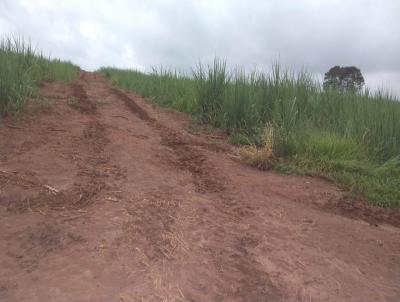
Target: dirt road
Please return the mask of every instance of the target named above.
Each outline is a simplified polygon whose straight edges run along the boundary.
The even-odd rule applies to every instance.
[[[202,135],[194,135],[185,130],[187,121],[183,115],[156,108],[136,95],[111,88],[99,75],[82,72],[78,81],[72,85],[45,83],[41,89],[42,96],[54,104],[17,121],[4,119],[0,128],[0,301],[122,301],[367,301],[400,301],[400,220],[397,214],[365,208],[343,207],[342,193],[330,183],[316,178],[279,175],[273,172],[261,172],[231,158],[228,145],[211,141]]]

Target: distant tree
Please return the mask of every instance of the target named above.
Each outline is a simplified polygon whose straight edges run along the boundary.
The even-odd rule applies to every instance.
[[[353,66],[342,67],[340,66],[333,66],[326,74],[325,72],[324,82],[323,84],[325,89],[331,88],[341,90],[361,90],[365,83],[361,70]]]

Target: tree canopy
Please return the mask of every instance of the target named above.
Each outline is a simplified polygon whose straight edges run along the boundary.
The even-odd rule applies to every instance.
[[[324,88],[336,89],[343,90],[359,90],[363,87],[365,83],[364,78],[361,72],[357,67],[353,66],[348,66],[344,67],[338,66],[334,66],[325,74],[324,81]]]

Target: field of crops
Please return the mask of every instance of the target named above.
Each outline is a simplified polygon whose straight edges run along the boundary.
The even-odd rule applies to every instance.
[[[305,71],[295,73],[281,68],[279,64],[275,64],[270,72],[259,72],[246,73],[240,69],[228,69],[225,61],[216,59],[212,65],[198,65],[190,75],[167,69],[159,69],[149,73],[111,68],[103,68],[99,71],[108,78],[113,85],[135,91],[159,104],[192,114],[200,121],[209,123],[230,133],[230,143],[244,145],[241,154],[243,159],[256,166],[266,169],[273,168],[286,173],[314,174],[327,176],[352,193],[363,196],[375,204],[382,206],[400,206],[400,102],[385,92],[372,93],[366,89],[361,92],[324,90],[321,84]]]
[[[34,49],[30,43],[25,42],[20,38],[13,39],[9,38],[2,38],[0,42],[0,114],[13,114],[21,110],[32,95],[37,85],[43,80],[61,80],[67,82],[72,81],[77,74],[78,67],[69,62],[65,62],[57,59],[51,59],[46,57],[41,53]]]

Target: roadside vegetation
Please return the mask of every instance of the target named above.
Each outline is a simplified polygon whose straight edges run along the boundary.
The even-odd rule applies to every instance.
[[[163,68],[147,73],[131,70],[121,70],[113,68],[103,68],[99,71],[115,86],[133,90],[159,104],[192,114],[202,121],[224,130],[229,134],[231,143],[244,145],[239,153],[245,161],[262,169],[275,169],[285,173],[295,173],[313,175],[324,175],[353,194],[364,197],[374,204],[385,207],[400,207],[400,101],[385,92],[372,93],[366,89],[359,91],[326,89],[306,71],[296,73],[285,70],[278,64],[274,65],[271,72],[256,71],[249,74],[239,69],[229,70],[224,61],[216,59],[212,65],[200,65],[190,74],[185,74]]]
[[[71,82],[77,74],[78,67],[69,62],[48,58],[33,48],[31,44],[26,42],[20,38],[1,38],[0,43],[0,115],[14,114],[20,111],[31,97],[39,83],[44,80],[61,80],[67,82]]]

